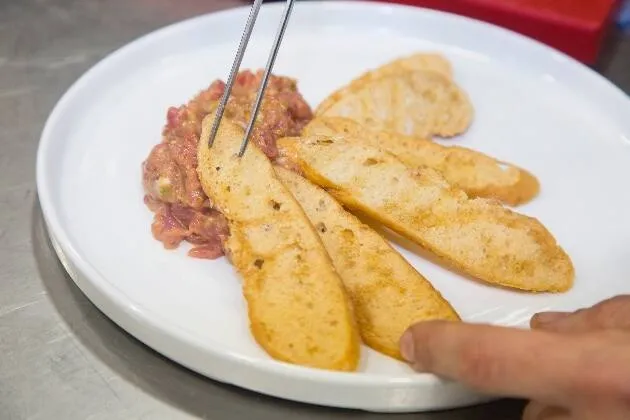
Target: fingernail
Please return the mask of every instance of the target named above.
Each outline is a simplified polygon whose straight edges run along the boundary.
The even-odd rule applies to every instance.
[[[569,312],[542,312],[534,315],[534,321],[539,324],[548,324],[559,320],[569,315]]]
[[[403,335],[400,341],[400,348],[401,356],[408,362],[413,363],[415,358],[415,346],[413,337],[412,333],[408,329]]]

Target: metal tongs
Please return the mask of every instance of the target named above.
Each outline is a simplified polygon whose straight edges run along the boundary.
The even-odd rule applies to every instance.
[[[225,108],[229,98],[246,49],[255,23],[262,4],[263,0],[255,0],[252,6],[246,26],[241,39],[235,59],[233,63],[223,96],[219,104],[210,134],[208,146],[212,147],[224,114]],[[274,65],[293,7],[295,0],[287,0],[283,15],[281,21],[265,70],[257,95],[246,131],[239,151],[237,156],[242,157],[248,145],[270,75]]]

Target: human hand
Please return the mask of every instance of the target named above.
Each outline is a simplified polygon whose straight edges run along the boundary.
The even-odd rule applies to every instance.
[[[623,420],[630,419],[630,295],[616,297],[589,308],[570,313],[540,313],[531,318],[531,331],[503,327],[436,321],[420,323],[410,328],[401,338],[401,353],[416,371],[433,373],[442,377],[458,381],[476,390],[498,396],[525,398],[532,400],[523,413],[523,420]]]

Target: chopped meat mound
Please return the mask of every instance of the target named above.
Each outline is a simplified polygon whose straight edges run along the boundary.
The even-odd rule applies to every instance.
[[[197,145],[201,131],[202,120],[216,108],[225,90],[226,84],[218,79],[184,106],[168,108],[162,141],[153,148],[143,165],[143,185],[145,193],[144,202],[154,214],[151,231],[154,237],[168,249],[177,248],[183,240],[194,245],[188,255],[199,258],[214,259],[224,255],[223,245],[229,233],[227,222],[221,213],[212,208],[212,204],[203,191],[197,173]],[[273,161],[278,155],[276,140],[282,137],[299,135],[304,126],[312,119],[312,111],[298,90],[296,80],[272,75],[269,80],[262,105],[250,139]],[[243,71],[238,74],[225,110],[225,116],[246,128],[262,77],[264,72]]]

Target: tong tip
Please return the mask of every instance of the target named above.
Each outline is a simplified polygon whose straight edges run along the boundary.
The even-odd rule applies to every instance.
[[[287,0],[286,6],[281,21],[265,70],[256,98],[246,132],[238,153],[239,158],[243,156],[249,143],[269,79],[283,38],[285,33],[295,0]],[[209,147],[212,147],[230,95],[236,76],[238,72],[254,26],[259,11],[262,4],[262,0],[255,0],[253,5],[234,61],[232,67],[225,91],[218,108],[208,141]]]

